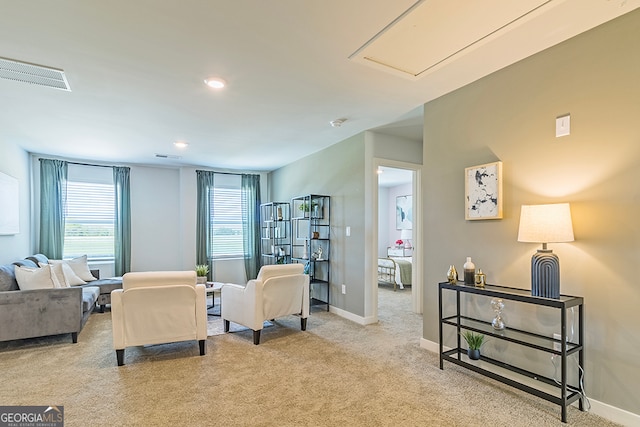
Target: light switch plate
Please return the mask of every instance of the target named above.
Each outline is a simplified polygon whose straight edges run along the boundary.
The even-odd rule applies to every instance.
[[[558,137],[570,135],[570,114],[565,114],[567,115],[560,116],[556,118],[556,137]]]

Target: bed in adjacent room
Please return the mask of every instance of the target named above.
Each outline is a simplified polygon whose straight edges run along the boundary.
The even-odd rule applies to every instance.
[[[396,257],[392,258],[378,258],[378,284],[389,284],[393,285],[395,291],[398,287],[403,290],[405,286],[410,286],[411,284],[412,268],[411,257]]]

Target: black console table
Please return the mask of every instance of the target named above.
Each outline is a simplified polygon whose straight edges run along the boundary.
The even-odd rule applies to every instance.
[[[561,406],[561,418],[564,423],[567,419],[567,406],[579,399],[579,410],[584,410],[584,400],[581,390],[584,373],[584,310],[582,297],[562,295],[557,299],[532,296],[530,290],[491,285],[487,285],[483,288],[463,284],[462,282],[452,283],[444,282],[439,284],[439,341],[440,369],[443,369],[443,362],[447,361],[467,368],[496,380],[554,403]],[[559,339],[536,332],[534,322],[530,323],[526,330],[507,327],[502,330],[494,330],[490,322],[461,314],[461,297],[465,299],[487,297],[547,307],[558,310],[560,331]],[[491,339],[504,340],[518,345],[548,353],[559,358],[561,380],[543,376],[498,359],[482,355],[478,361],[469,359],[462,345],[460,332],[471,331],[483,334]],[[567,310],[578,306],[578,326],[577,342],[568,342],[567,327]],[[578,355],[577,384],[568,384],[568,357],[575,353]],[[456,328],[456,346],[446,351],[443,343],[443,330],[446,326]],[[456,309],[447,307],[448,313],[444,314],[443,301],[443,292],[455,292]]]

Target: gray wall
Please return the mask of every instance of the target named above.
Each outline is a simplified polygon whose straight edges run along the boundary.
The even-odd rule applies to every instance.
[[[640,116],[640,56],[637,44],[640,39],[640,9],[426,104],[424,110],[424,231],[425,253],[424,338],[438,342],[437,283],[444,280],[448,265],[455,264],[459,271],[467,255],[487,274],[487,282],[522,288],[530,288],[530,258],[539,245],[517,242],[520,205],[570,201],[576,242],[549,245],[561,262],[561,293],[584,296],[586,311],[586,386],[589,397],[638,414],[640,409],[637,390],[640,383],[640,365],[637,360],[640,338],[640,286],[634,275],[634,268],[640,259],[640,230],[636,213],[640,208],[640,129],[637,123]],[[497,160],[504,161],[504,219],[489,221],[464,221],[464,168]],[[571,112],[571,136],[555,138],[555,117]],[[506,312],[514,321],[520,314]]]
[[[369,289],[365,289],[365,272],[368,267],[367,261],[369,253],[377,258],[377,248],[367,243],[371,238],[372,230],[367,226],[372,216],[371,209],[377,209],[376,205],[370,205],[371,195],[366,192],[372,190],[369,184],[378,178],[372,164],[373,157],[397,161],[414,163],[422,158],[422,145],[420,141],[369,132],[364,132],[277,170],[269,174],[270,201],[289,201],[293,197],[311,193],[331,195],[331,305],[337,308],[364,318],[371,314],[364,312]],[[351,226],[351,237],[345,237],[345,226]],[[347,294],[341,294],[341,284],[346,284]]]
[[[269,177],[272,201],[289,201],[293,197],[308,194],[322,194],[331,196],[331,246],[330,259],[331,305],[360,316],[364,315],[364,289],[362,275],[364,268],[364,228],[363,224],[364,210],[364,134],[359,134],[319,152],[272,172]],[[351,226],[351,237],[345,237],[345,226]],[[346,294],[341,294],[341,284],[346,284],[347,290]]]
[[[163,270],[180,270],[184,268],[193,268],[191,264],[195,265],[195,254],[191,263],[186,263],[181,254],[184,250],[180,237],[182,228],[180,217],[180,207],[184,204],[176,202],[184,199],[180,191],[180,171],[176,169],[135,166],[131,168],[130,184],[131,188],[131,210],[132,214],[131,229],[132,234],[131,239],[132,245],[131,270],[136,271]]]
[[[0,235],[0,264],[4,264],[9,263],[28,255],[31,243],[30,202],[30,173],[29,156],[24,150],[12,142],[6,141],[0,141],[0,172],[13,177],[17,179],[19,183],[19,199],[14,202],[19,204],[19,233],[14,235]]]

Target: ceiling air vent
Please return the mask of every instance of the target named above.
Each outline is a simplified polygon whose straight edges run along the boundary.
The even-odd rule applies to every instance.
[[[0,78],[10,80],[34,84],[67,91],[71,91],[66,78],[64,71],[52,68],[21,62],[0,57]]]
[[[155,154],[155,157],[158,158],[168,159],[177,160],[182,158],[181,156],[164,154]]]

